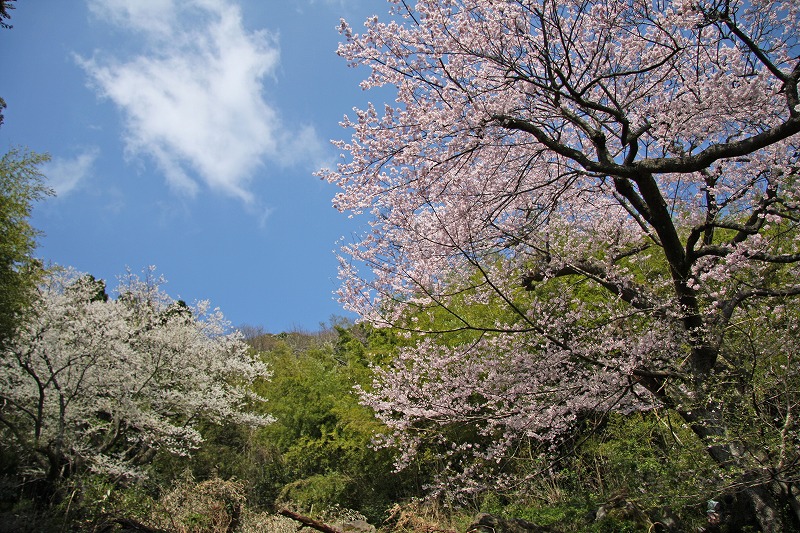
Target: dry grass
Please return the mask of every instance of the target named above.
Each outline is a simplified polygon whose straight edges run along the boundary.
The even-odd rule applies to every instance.
[[[389,517],[380,531],[387,533],[456,533],[464,528],[454,522],[451,515],[443,511],[438,505],[413,501],[402,505],[396,503],[389,513]]]
[[[154,514],[157,527],[178,533],[232,533],[240,528],[245,502],[245,484],[239,481],[214,478],[197,484],[189,474],[174,486],[172,490],[159,499]]]
[[[243,533],[297,533],[299,524],[291,519],[283,516],[266,513],[259,513],[245,512],[243,516],[241,531]]]

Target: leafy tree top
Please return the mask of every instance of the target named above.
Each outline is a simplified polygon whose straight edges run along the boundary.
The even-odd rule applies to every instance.
[[[9,337],[15,326],[15,321],[24,310],[36,283],[35,266],[33,255],[39,233],[29,222],[34,203],[53,193],[45,184],[45,178],[39,170],[39,165],[48,160],[48,156],[16,149],[12,149],[0,158],[0,344]]]

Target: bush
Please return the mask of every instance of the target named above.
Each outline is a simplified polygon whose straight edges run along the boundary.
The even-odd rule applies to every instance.
[[[237,480],[223,480],[217,477],[197,483],[189,473],[183,479],[178,481],[173,488],[158,501],[153,516],[157,527],[178,533],[231,533],[239,529],[245,504],[245,483]]]
[[[352,480],[345,475],[333,472],[326,474],[319,474],[291,482],[284,487],[278,499],[281,504],[288,505],[304,512],[321,512],[337,506],[343,506],[348,507],[353,503],[354,495]]]

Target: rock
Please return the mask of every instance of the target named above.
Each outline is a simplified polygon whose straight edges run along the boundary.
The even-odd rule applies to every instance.
[[[344,522],[342,525],[342,533],[375,533],[376,529],[374,526],[363,520],[351,520],[353,521]]]
[[[467,528],[467,533],[552,533],[554,530],[546,526],[541,526],[525,520],[517,518],[511,519],[506,519],[483,513],[475,517],[474,523]]]
[[[657,533],[664,533],[682,531],[683,529],[679,518],[669,507],[665,507],[651,516],[651,520],[653,523],[653,531]]]

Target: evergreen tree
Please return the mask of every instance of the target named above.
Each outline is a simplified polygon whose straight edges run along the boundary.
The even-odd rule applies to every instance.
[[[39,232],[32,227],[29,220],[34,202],[52,194],[51,190],[44,185],[44,177],[38,167],[49,158],[45,155],[13,149],[0,159],[0,345],[4,344],[13,332],[19,317],[29,303],[41,271],[40,265],[32,256]]]

